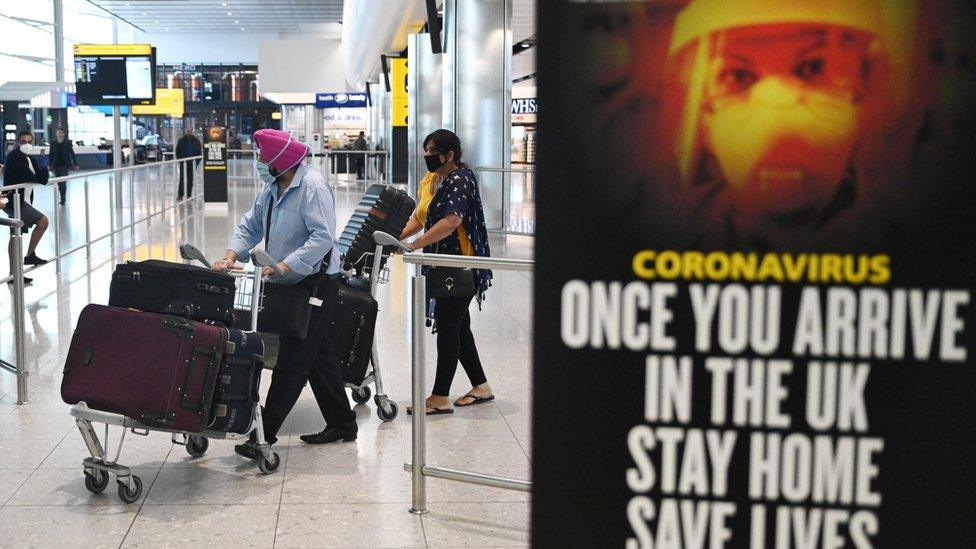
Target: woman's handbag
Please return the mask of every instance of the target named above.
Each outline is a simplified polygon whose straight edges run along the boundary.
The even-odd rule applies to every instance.
[[[476,282],[475,271],[469,268],[447,267],[431,267],[426,277],[426,297],[431,298],[452,298],[471,297],[476,294]]]

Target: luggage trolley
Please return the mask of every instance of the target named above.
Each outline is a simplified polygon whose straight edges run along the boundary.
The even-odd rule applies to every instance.
[[[377,345],[377,335],[374,330],[370,359],[370,367],[361,383],[346,383],[346,387],[350,389],[352,398],[357,404],[365,404],[370,400],[371,394],[370,384],[375,385],[376,394],[374,400],[377,407],[376,414],[382,421],[387,422],[393,421],[397,416],[399,411],[396,402],[390,400],[384,389]],[[378,285],[389,282],[389,264],[383,259],[388,259],[389,254],[383,254],[383,246],[378,244],[373,252],[364,254],[359,260],[351,263],[371,265],[371,268],[348,271],[344,273],[353,286],[359,286],[355,282],[368,283],[370,295],[376,300]]]
[[[255,432],[259,452],[257,462],[259,470],[264,474],[274,473],[280,467],[280,459],[267,442],[264,432],[260,402],[255,402],[250,426],[244,434],[206,430],[194,433],[147,426],[125,415],[92,409],[84,402],[79,402],[70,409],[90,454],[82,463],[84,471],[86,488],[95,495],[107,489],[111,475],[115,475],[118,486],[118,495],[123,502],[132,503],[138,500],[143,490],[142,480],[131,472],[130,468],[118,463],[127,432],[141,436],[147,436],[154,431],[170,433],[172,442],[185,447],[188,454],[193,457],[203,456],[208,449],[210,439],[244,440]],[[251,332],[256,331],[257,316],[262,308],[262,265],[255,264],[252,269],[230,271],[237,284],[235,307],[239,303],[251,311]],[[110,451],[109,426],[121,426],[121,432],[114,452]],[[95,428],[94,423],[104,424],[104,446]],[[181,248],[185,259],[199,259],[206,263],[206,259],[201,254],[188,256],[185,249]]]

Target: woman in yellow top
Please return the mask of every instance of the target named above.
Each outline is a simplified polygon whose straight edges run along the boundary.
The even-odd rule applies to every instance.
[[[400,238],[404,240],[424,230],[423,234],[406,245],[412,249],[424,248],[424,252],[471,256],[490,257],[482,203],[474,173],[461,162],[462,151],[459,138],[452,132],[441,128],[424,139],[425,160],[429,172],[419,186],[417,210],[408,222]],[[485,375],[470,327],[469,305],[475,296],[481,304],[492,277],[491,270],[475,270],[475,295],[464,297],[441,297],[434,300],[433,315],[437,337],[437,371],[432,393],[426,400],[427,415],[453,413],[449,395],[459,360],[473,388],[454,402],[454,406],[468,406],[492,401],[494,397]]]

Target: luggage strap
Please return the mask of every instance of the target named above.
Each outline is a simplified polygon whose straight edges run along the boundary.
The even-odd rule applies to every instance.
[[[192,347],[181,394],[181,404],[183,408],[202,413],[209,407],[213,394],[212,388],[216,380],[216,376],[219,370],[221,353],[215,348],[208,349],[197,347]],[[207,370],[205,374],[203,388],[198,403],[190,398],[190,384],[198,357],[209,357],[207,364]],[[211,390],[207,390],[209,386]]]

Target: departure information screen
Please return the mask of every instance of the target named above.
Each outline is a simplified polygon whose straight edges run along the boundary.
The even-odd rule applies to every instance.
[[[75,70],[77,102],[81,105],[113,105],[136,104],[147,101],[155,101],[155,61],[152,47],[148,45],[76,45],[75,50]]]

